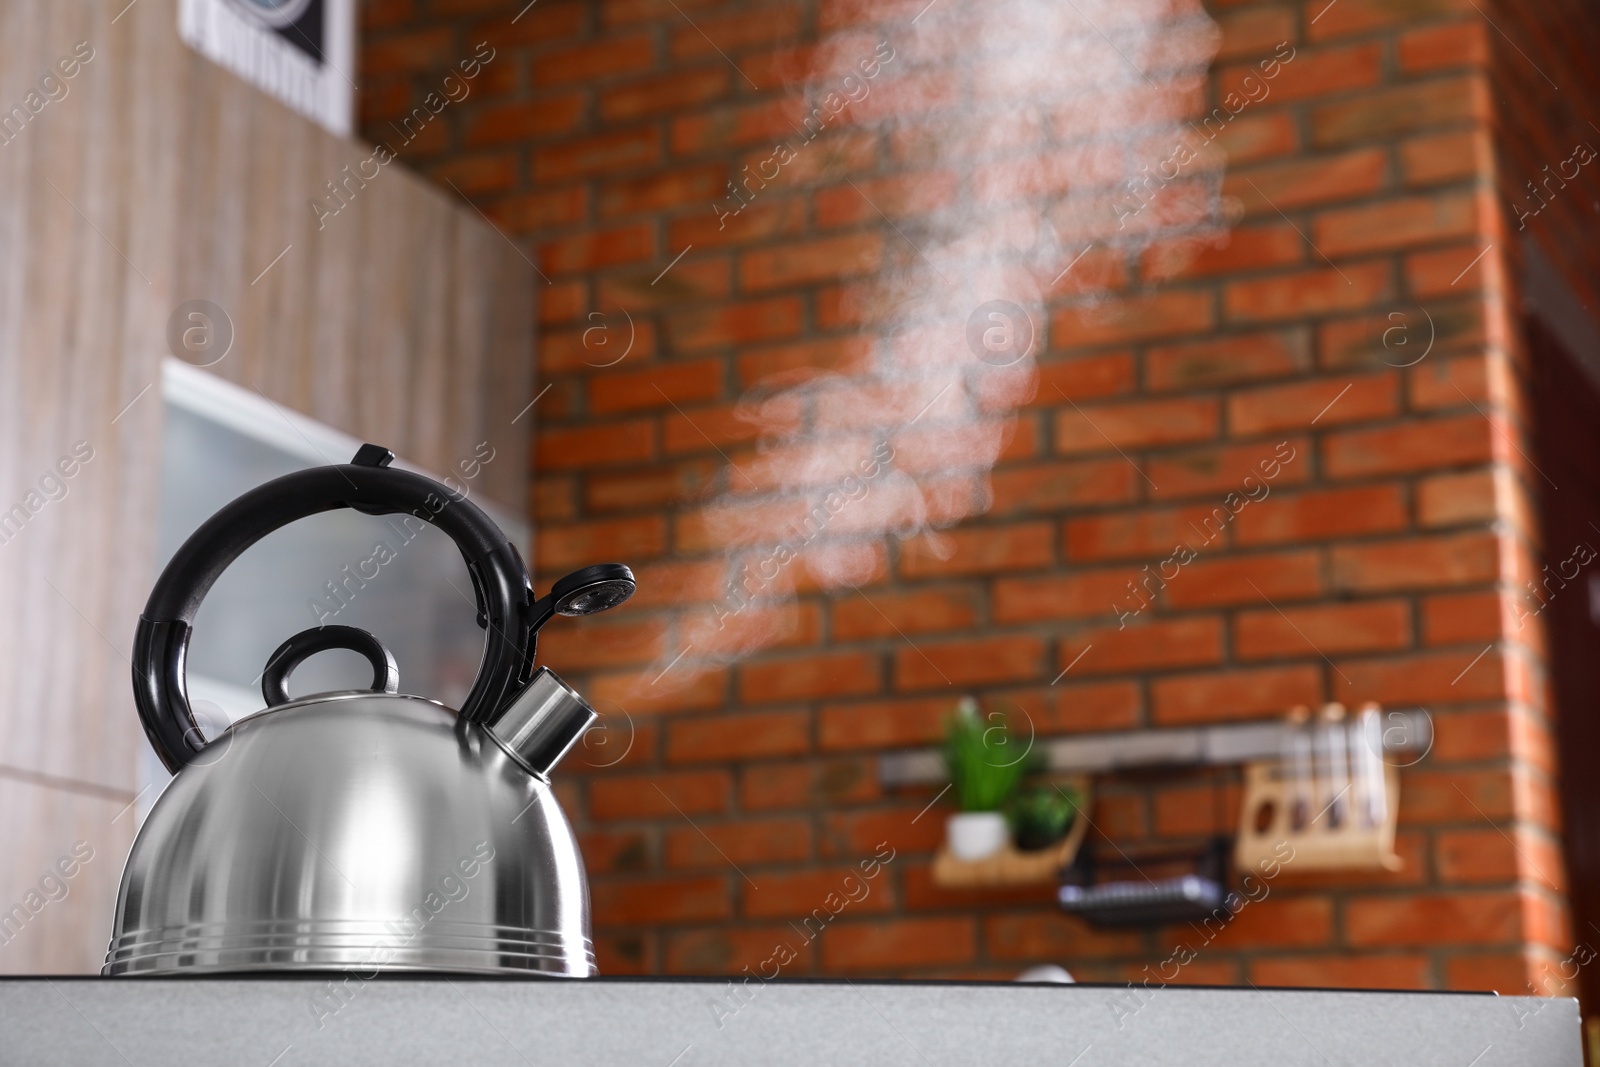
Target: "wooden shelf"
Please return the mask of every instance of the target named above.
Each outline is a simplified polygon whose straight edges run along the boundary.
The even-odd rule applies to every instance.
[[[1084,813],[1091,806],[1087,780],[1074,780],[1070,783],[1077,791],[1081,808],[1064,838],[1049,848],[1031,851],[1020,850],[1008,840],[999,852],[980,860],[961,860],[941,846],[936,854],[932,868],[932,877],[935,884],[945,888],[1006,887],[1048,883],[1056,880],[1058,872],[1073,861],[1087,833],[1089,822]]]

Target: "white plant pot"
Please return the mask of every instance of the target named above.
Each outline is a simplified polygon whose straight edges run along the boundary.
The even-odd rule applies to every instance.
[[[1009,838],[1009,829],[1004,815],[999,812],[963,812],[949,816],[947,820],[947,845],[951,854],[961,860],[980,860],[990,857],[1001,850]]]

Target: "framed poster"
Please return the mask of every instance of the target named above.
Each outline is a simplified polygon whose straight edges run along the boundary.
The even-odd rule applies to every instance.
[[[179,35],[190,47],[342,137],[353,133],[355,85],[354,72],[355,0],[179,0]]]

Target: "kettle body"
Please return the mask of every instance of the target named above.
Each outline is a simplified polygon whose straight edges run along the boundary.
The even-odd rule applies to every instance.
[[[104,975],[341,970],[368,977],[380,972],[443,972],[586,977],[595,974],[586,876],[576,838],[547,777],[597,716],[584,700],[545,667],[532,668],[535,634],[554,614],[584,615],[619,603],[633,593],[632,572],[616,563],[587,568],[558,582],[547,597],[535,599],[520,557],[481,510],[420,475],[386,469],[391,454],[368,444],[352,465],[299,472],[252,490],[201,526],[167,566],[139,622],[133,663],[136,700],[147,736],[174,775],[140,828],[124,870]],[[248,545],[297,517],[345,505],[378,514],[405,510],[454,536],[471,573],[486,634],[484,663],[461,712],[420,696],[400,695],[396,661],[373,635],[350,627],[325,625],[293,636],[271,656],[261,679],[266,708],[206,739],[195,722],[182,681],[190,622],[213,581]],[[301,661],[331,647],[365,654],[374,669],[373,688],[289,699],[287,677]]]
[[[580,978],[594,973],[585,872],[573,832],[547,782],[524,769],[479,726],[459,722],[451,709],[423,698],[353,692],[327,695],[261,711],[234,724],[177,775],[152,808],[130,854],[104,974],[329,969],[498,973],[509,970]]]

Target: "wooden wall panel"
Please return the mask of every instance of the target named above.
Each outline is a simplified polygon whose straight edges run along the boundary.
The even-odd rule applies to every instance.
[[[334,137],[185,48],[176,36],[176,0],[11,0],[0,6],[0,114],[21,102],[49,66],[86,40],[96,51],[63,98],[46,104],[0,152],[0,516],[20,503],[76,441],[88,441],[95,457],[0,548],[0,915],[13,907],[58,853],[89,833],[97,857],[74,882],[73,899],[97,915],[107,909],[131,837],[133,818],[111,818],[133,798],[141,735],[131,701],[127,655],[135,619],[153,579],[161,420],[158,378],[169,316],[183,300],[207,299],[226,309],[236,331],[233,349],[213,372],[364,439],[379,441],[436,470],[447,471],[487,438],[499,453],[477,484],[487,496],[520,511],[526,493],[528,420],[512,421],[531,398],[533,272],[523,258],[466,206],[391,163],[320,231],[308,201],[372,149]],[[0,945],[0,972],[82,970],[98,963],[108,925],[52,904],[50,933]]]
[[[0,778],[0,807],[10,821],[36,828],[32,833],[7,832],[5,860],[0,867],[0,973],[85,973],[99,970],[110,934],[118,882],[135,820],[133,804],[112,791],[70,789]]]

